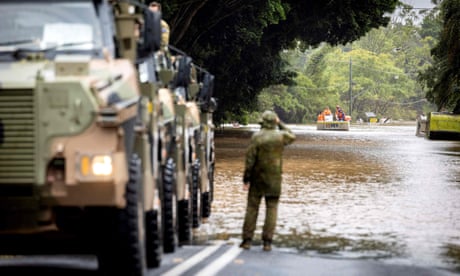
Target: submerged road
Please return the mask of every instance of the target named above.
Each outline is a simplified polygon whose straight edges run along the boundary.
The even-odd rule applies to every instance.
[[[245,252],[239,248],[242,222],[245,208],[246,195],[241,188],[244,155],[253,127],[229,131],[216,135],[216,159],[215,196],[209,223],[201,226],[200,240],[193,245],[182,246],[171,254],[164,254],[160,268],[148,270],[147,275],[384,275],[458,275],[460,271],[460,183],[460,141],[432,141],[415,136],[415,125],[390,126],[376,125],[352,126],[349,132],[318,131],[312,126],[291,126],[299,138],[285,150],[283,188],[273,252],[263,252],[260,243],[260,234],[264,211],[262,205],[253,247]],[[43,272],[47,275],[98,275],[96,257],[90,256],[55,255],[51,256],[0,256],[0,275],[31,275]]]
[[[460,149],[460,141],[434,141],[415,136],[416,128],[415,122],[397,124],[352,124],[349,131],[318,131],[314,125],[290,125],[297,136],[296,141],[285,149],[283,164],[283,185],[274,244],[280,248],[290,248],[303,255],[329,258],[379,260],[394,264],[436,268],[460,272]],[[219,239],[240,238],[247,194],[241,188],[245,154],[251,132],[257,131],[257,125],[238,129],[228,128],[216,137],[216,181],[215,198],[210,224],[215,228],[213,235]],[[255,240],[260,240],[264,209],[262,203]]]

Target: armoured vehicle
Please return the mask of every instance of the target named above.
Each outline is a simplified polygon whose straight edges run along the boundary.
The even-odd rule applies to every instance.
[[[178,140],[175,157],[177,165],[177,182],[178,192],[179,242],[185,242],[190,240],[191,234],[187,231],[188,225],[182,226],[181,222],[191,224],[192,229],[200,226],[201,221],[210,215],[214,162],[214,148],[212,114],[216,107],[216,103],[212,97],[214,78],[210,73],[193,64],[191,58],[183,54],[176,59],[177,65],[177,70],[172,87],[174,93],[177,113],[176,120],[176,127]],[[185,191],[185,197],[181,194]]]
[[[170,45],[172,51],[165,55],[170,57],[169,62],[160,62],[161,57],[155,58],[157,75],[159,79],[158,84],[165,93],[159,100],[162,107],[168,106],[167,110],[174,114],[173,119],[158,125],[163,126],[160,136],[167,137],[160,146],[162,153],[159,163],[162,164],[161,172],[161,188],[163,244],[164,252],[168,253],[175,251],[176,244],[180,245],[189,243],[193,240],[192,231],[200,226],[201,222],[210,216],[211,206],[214,169],[214,126],[212,120],[212,114],[217,106],[212,96],[214,77],[207,71],[193,64],[191,58],[181,51]]]
[[[214,152],[212,113],[216,107],[215,101],[212,97],[213,77],[210,73],[194,65],[189,57],[182,53],[168,60],[167,49],[161,49],[161,13],[151,13],[143,4],[131,1],[85,0],[72,1],[68,0],[1,1],[0,36],[0,245],[0,254],[23,254],[26,244],[30,243],[27,253],[46,253],[50,240],[72,239],[80,247],[98,256],[99,268],[108,274],[143,275],[148,267],[160,266],[162,254],[174,251],[177,243],[188,243],[191,239],[191,231],[210,215],[213,188]]]
[[[100,269],[108,274],[121,275],[144,275],[147,268],[160,265],[162,252],[161,227],[161,182],[166,176],[161,173],[167,163],[162,153],[174,139],[168,129],[173,127],[166,122],[176,120],[172,112],[173,102],[167,100],[169,92],[160,88],[154,79],[138,74],[139,59],[147,63],[154,59],[160,44],[160,15],[124,2],[103,0],[0,1],[0,141],[0,249],[3,254],[22,254],[25,247],[16,243],[36,236],[40,246],[34,246],[33,252],[44,253],[48,245],[45,237],[71,237],[77,239],[88,250],[97,254]]]

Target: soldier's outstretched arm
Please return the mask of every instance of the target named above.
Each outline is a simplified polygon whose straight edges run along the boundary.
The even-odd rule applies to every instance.
[[[287,125],[280,121],[278,125],[280,129],[281,130],[283,131],[284,143],[286,145],[293,143],[296,138],[295,134],[292,131]]]

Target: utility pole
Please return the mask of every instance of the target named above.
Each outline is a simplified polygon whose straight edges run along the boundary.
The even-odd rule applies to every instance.
[[[352,96],[352,84],[353,86],[352,79],[352,60],[350,55],[349,62],[349,116],[353,115],[352,114],[353,97]]]

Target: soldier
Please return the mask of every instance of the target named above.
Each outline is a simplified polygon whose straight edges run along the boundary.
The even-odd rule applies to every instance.
[[[161,38],[161,49],[166,51],[169,44],[170,30],[169,24],[166,21],[162,20],[161,21],[161,29],[162,33]],[[149,4],[149,9],[153,12],[161,12],[161,4],[155,1],[154,1]]]
[[[262,116],[261,125],[261,130],[253,135],[246,154],[245,168],[243,180],[243,190],[249,190],[246,213],[244,221],[242,234],[243,240],[240,247],[246,249],[250,248],[256,225],[259,207],[262,197],[264,197],[266,206],[266,215],[262,235],[264,251],[270,251],[277,218],[277,209],[281,192],[282,156],[284,146],[292,143],[295,139],[295,135],[285,124],[281,122],[276,114],[272,111],[265,111]]]

